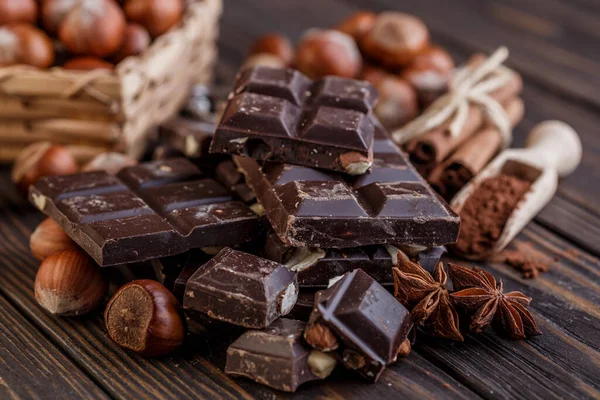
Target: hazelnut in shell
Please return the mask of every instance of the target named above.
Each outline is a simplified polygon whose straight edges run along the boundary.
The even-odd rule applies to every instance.
[[[53,64],[55,57],[54,48],[51,40],[46,33],[31,25],[22,23],[0,27],[0,67],[18,64],[24,64],[34,66],[40,68],[47,68]]]
[[[369,11],[358,11],[347,18],[334,27],[335,29],[353,37],[357,41],[361,40],[373,27],[376,19],[376,14]]]
[[[297,69],[314,79],[329,75],[335,75],[350,78],[355,77],[360,71],[362,64],[362,59],[358,48],[353,38],[347,34],[334,30],[318,30],[314,29],[307,32],[302,38],[298,45],[294,64]]]
[[[15,23],[29,23],[33,24],[36,22],[38,9],[37,4],[35,0],[0,0],[0,26]]]
[[[185,326],[180,314],[179,304],[173,294],[161,284],[152,280],[137,280],[129,283],[119,289],[110,300],[106,308],[104,316],[106,328],[111,339],[121,347],[146,356],[158,356],[167,354],[173,351],[181,345],[185,336]]]
[[[67,15],[81,0],[43,0],[41,3],[41,18],[44,29],[51,35],[56,35],[62,22]]]
[[[35,184],[40,178],[49,176],[68,175],[78,172],[78,165],[73,155],[67,148],[47,142],[37,142],[23,149],[15,161],[12,170],[11,177],[13,181],[22,192],[26,193],[30,185]]]
[[[83,315],[93,310],[100,305],[104,298],[108,289],[108,284],[98,267],[89,256],[80,250],[66,250],[52,254],[42,262],[35,279],[35,298],[41,306],[51,313],[57,315],[70,316]]]
[[[377,61],[388,68],[397,69],[411,63],[417,55],[429,47],[429,43],[430,35],[427,27],[422,20],[414,16],[408,14],[396,12],[383,12],[377,16],[373,28],[361,39],[361,47],[364,53],[372,59]]]
[[[182,17],[184,9],[183,0],[126,0],[124,8],[128,20],[135,22],[145,27],[149,32],[152,37],[160,36],[174,26],[178,24]]]
[[[419,114],[419,103],[416,91],[409,83],[393,75],[389,75],[378,83],[377,87],[379,94],[379,100],[375,107],[374,111],[386,129],[393,129],[398,128],[409,122]]]
[[[270,54],[280,58],[285,65],[291,64],[294,56],[294,51],[291,43],[288,38],[282,35],[273,33],[259,37],[252,47],[249,53],[250,56],[258,54]]]
[[[59,38],[70,52],[76,54],[100,57],[106,57],[117,51],[121,45],[125,31],[126,23],[124,14],[120,7],[112,0],[81,0],[78,4],[67,13],[59,28]]]
[[[117,63],[118,63],[130,56],[138,55],[145,51],[150,46],[151,40],[150,34],[142,25],[131,23],[127,25],[123,41],[118,51],[113,55],[112,59]]]
[[[32,254],[37,260],[42,261],[51,255],[58,252],[66,250],[74,250],[78,249],[78,245],[72,240],[69,237],[59,225],[52,218],[47,218],[34,230],[30,237],[30,249]]]
[[[68,60],[62,67],[67,70],[75,70],[86,71],[98,69],[109,70],[114,70],[114,65],[102,59],[95,57],[78,57]]]
[[[284,68],[287,66],[280,57],[267,53],[259,53],[249,56],[243,63],[241,69],[250,68],[256,66],[264,66],[274,68]]]

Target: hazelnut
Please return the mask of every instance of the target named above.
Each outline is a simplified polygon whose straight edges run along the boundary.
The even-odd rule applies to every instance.
[[[31,145],[22,150],[14,163],[11,176],[12,180],[24,194],[27,192],[30,185],[34,184],[42,177],[72,174],[78,172],[78,166],[74,157],[69,150],[64,147],[57,145],[53,145],[49,142],[39,142]]]
[[[114,70],[114,65],[102,59],[94,57],[80,57],[71,59],[64,64],[62,68],[69,70],[79,70],[83,71],[99,69],[110,70]]]
[[[272,34],[268,34],[258,38],[250,50],[249,55],[262,54],[271,54],[281,59],[285,65],[291,64],[294,54],[292,45],[287,37],[273,33]]]
[[[28,23],[35,24],[37,17],[37,4],[35,0],[0,0],[0,25],[5,25],[15,23]]]
[[[270,67],[275,68],[283,68],[287,66],[282,59],[277,56],[271,54],[265,53],[260,53],[249,56],[244,62],[241,69],[251,68],[258,65]]]
[[[41,5],[42,24],[47,32],[52,35],[56,34],[62,22],[66,16],[81,0],[44,0]]]
[[[400,127],[409,122],[417,116],[419,112],[419,105],[416,91],[412,86],[405,81],[394,76],[388,76],[381,81],[377,86],[379,93],[379,100],[374,109],[375,113],[379,118],[382,124],[388,129],[394,129]]]
[[[336,75],[349,78],[353,78],[359,73],[362,63],[361,55],[353,38],[345,33],[333,30],[309,30],[302,38],[298,46],[295,59],[295,67],[302,72],[314,79],[328,75]]]
[[[182,0],[126,0],[124,8],[128,20],[138,23],[146,28],[152,37],[156,37],[166,32],[180,21],[182,17],[184,9],[184,5]]]
[[[307,359],[307,363],[312,373],[318,377],[324,379],[328,377],[332,372],[335,368],[337,364],[337,359],[331,355],[317,350],[313,350],[309,355]]]
[[[339,344],[337,339],[331,330],[324,324],[320,322],[314,322],[309,324],[306,328],[304,332],[304,337],[307,343],[316,349],[325,352],[336,350],[338,348]]]
[[[59,38],[71,53],[102,57],[107,56],[117,51],[122,43],[126,25],[125,17],[120,7],[112,0],[80,0],[77,5],[68,12],[59,27]]]
[[[366,364],[366,360],[364,356],[351,349],[345,349],[342,354],[342,361],[346,367],[353,370],[357,370],[363,368]]]
[[[116,175],[122,168],[136,165],[138,161],[122,153],[110,152],[106,152],[98,155],[82,166],[81,170],[82,172],[97,171],[105,171],[112,175]]]
[[[361,46],[365,54],[389,68],[396,69],[404,66],[412,62],[418,54],[425,50],[429,45],[429,32],[427,26],[417,17],[407,14],[396,12],[384,12],[379,14],[372,29],[366,34],[361,42]]]
[[[0,67],[18,64],[25,64],[41,68],[46,68],[50,66],[54,63],[55,56],[54,49],[52,42],[46,33],[31,25],[24,23],[0,27]]]
[[[437,46],[431,46],[416,57],[410,65],[402,72],[401,77],[410,83],[416,89],[422,104],[426,106],[446,91],[453,73],[455,66],[453,59],[445,50]]]
[[[388,73],[388,72],[381,68],[375,66],[369,65],[363,66],[363,68],[359,76],[360,79],[367,81],[374,85],[376,88],[382,80],[392,75]]]
[[[397,356],[402,358],[406,357],[410,354],[412,347],[409,339],[405,339],[401,344],[398,349]]]
[[[376,14],[369,11],[358,11],[335,26],[335,29],[353,37],[355,40],[359,41],[373,28],[376,18]]]
[[[142,53],[150,46],[151,38],[147,29],[138,24],[129,23],[126,28],[124,38],[120,48],[112,58],[117,64],[128,57],[138,55]]]
[[[77,245],[52,218],[47,218],[34,230],[30,237],[30,249],[32,254],[37,260],[42,261],[51,255],[60,251],[78,249]]]
[[[108,288],[108,284],[97,265],[84,253],[80,250],[65,250],[51,255],[42,262],[35,279],[35,297],[39,304],[52,314],[68,316],[85,314],[95,309],[103,300]]]
[[[171,352],[181,345],[185,336],[185,330],[183,321],[179,313],[179,304],[173,294],[158,282],[150,280],[135,280],[120,288],[110,300],[104,314],[105,323],[109,336],[120,346],[146,356],[155,356],[164,355]]]

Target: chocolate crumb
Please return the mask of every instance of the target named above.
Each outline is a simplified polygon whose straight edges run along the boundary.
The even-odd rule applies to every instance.
[[[511,250],[505,250],[499,257],[498,262],[504,262],[522,273],[523,279],[535,279],[540,273],[548,272],[548,265],[542,262],[537,260],[530,256],[519,251]]]
[[[500,175],[489,178],[480,183],[479,187],[466,201],[460,213],[461,221],[460,237],[454,247],[455,253],[474,256],[486,256],[500,237],[506,223],[512,212],[530,189],[531,183],[514,176],[500,174]]]

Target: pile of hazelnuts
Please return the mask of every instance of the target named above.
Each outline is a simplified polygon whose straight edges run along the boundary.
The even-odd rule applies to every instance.
[[[367,11],[358,11],[331,29],[310,29],[302,36],[295,49],[287,38],[279,34],[269,34],[258,39],[252,47],[245,63],[246,66],[261,65],[276,67],[294,67],[313,79],[329,75],[363,79],[371,82],[379,91],[380,99],[374,111],[387,129],[395,129],[412,120],[438,97],[446,92],[455,67],[452,57],[441,47],[431,44],[429,31],[424,22],[415,16],[398,12],[384,12],[377,14]]]
[[[54,66],[62,66],[66,69],[82,70],[101,69],[113,70],[114,66],[127,57],[140,54],[149,47],[153,39],[161,35],[177,24],[181,20],[186,4],[185,0],[0,0],[0,67],[22,64],[42,68]]]

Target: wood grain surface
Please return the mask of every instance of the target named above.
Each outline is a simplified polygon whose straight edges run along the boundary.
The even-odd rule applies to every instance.
[[[519,343],[499,339],[493,332],[467,337],[463,344],[419,336],[412,355],[386,370],[377,384],[368,384],[340,368],[326,381],[303,385],[295,395],[281,393],[243,379],[231,379],[222,372],[226,345],[236,338],[236,332],[219,332],[207,337],[190,337],[182,350],[171,357],[155,359],[142,358],[117,348],[107,337],[100,312],[81,318],[58,318],[45,313],[33,298],[33,282],[38,264],[29,254],[28,236],[43,217],[20,196],[10,182],[7,166],[0,169],[0,298],[0,399],[68,399],[72,398],[167,399],[247,399],[252,398],[339,399],[516,398],[539,399],[600,399],[600,170],[600,73],[600,3],[595,0],[494,0],[414,1],[380,0],[227,0],[219,39],[221,58],[217,71],[220,83],[230,83],[250,44],[259,35],[273,31],[284,32],[295,42],[308,27],[328,27],[358,9],[392,9],[411,12],[425,19],[431,29],[434,41],[446,47],[459,63],[475,51],[490,51],[507,44],[512,54],[509,64],[525,76],[524,98],[528,112],[515,133],[515,146],[523,145],[528,130],[544,119],[562,119],[579,131],[585,148],[581,168],[561,183],[556,197],[510,246],[545,260],[551,270],[535,280],[523,280],[518,272],[499,262],[483,265],[503,281],[507,290],[519,290],[534,298],[530,308],[544,335]]]

